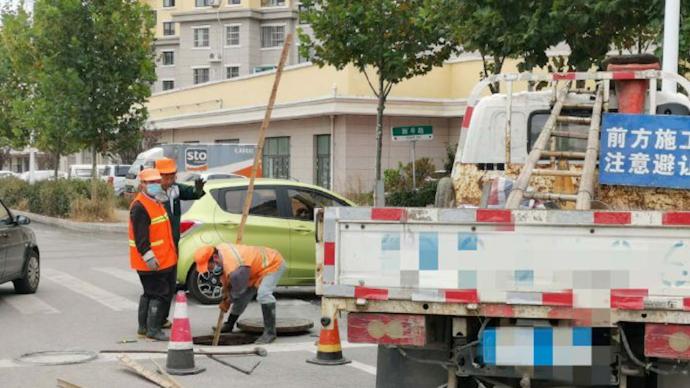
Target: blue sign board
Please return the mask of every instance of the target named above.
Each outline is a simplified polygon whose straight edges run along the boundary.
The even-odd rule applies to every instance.
[[[690,188],[690,116],[620,114],[605,114],[602,123],[599,166],[600,168],[600,184],[634,186],[676,188]]]

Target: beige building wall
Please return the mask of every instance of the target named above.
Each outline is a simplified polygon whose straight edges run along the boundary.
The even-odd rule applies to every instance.
[[[332,189],[340,193],[371,192],[375,177],[375,116],[355,115],[333,117],[332,156]],[[392,142],[391,137],[391,127],[411,125],[433,125],[434,140],[417,142],[416,159],[427,157],[432,159],[437,169],[442,169],[446,158],[446,146],[456,144],[459,138],[460,118],[429,118],[385,117],[382,156],[382,169],[397,168],[399,162],[408,163],[411,159],[410,144],[405,142]],[[272,122],[266,137],[290,136],[290,177],[306,183],[315,183],[315,135],[331,134],[331,116],[277,121]],[[197,128],[166,130],[161,132],[160,143],[180,143],[194,141],[210,143],[225,139],[238,139],[242,143],[256,143],[258,135],[259,123],[222,126],[207,128]]]

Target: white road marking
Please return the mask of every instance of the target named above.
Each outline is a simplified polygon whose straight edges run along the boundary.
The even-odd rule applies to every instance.
[[[376,375],[376,367],[362,363],[352,360],[351,363],[345,365],[361,370],[372,375]]]
[[[86,282],[66,273],[52,269],[43,269],[43,277],[60,285],[70,290],[93,300],[115,311],[137,310],[138,306],[137,303],[98,287],[90,283]]]
[[[130,270],[130,271],[112,267],[97,267],[91,269],[97,271],[107,274],[124,281],[128,283],[136,285],[141,285],[140,280],[136,272]]]
[[[7,295],[0,300],[5,302],[24,315],[37,314],[43,313],[44,314],[53,314],[61,312],[34,295]]]

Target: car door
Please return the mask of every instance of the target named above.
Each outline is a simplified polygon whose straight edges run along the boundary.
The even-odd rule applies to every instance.
[[[318,190],[298,187],[287,187],[286,191],[288,204],[288,210],[290,214],[290,254],[292,262],[288,272],[290,278],[306,280],[311,281],[315,276],[315,244],[314,209],[319,208],[347,205],[325,193]]]
[[[271,186],[257,186],[254,191],[252,202],[243,235],[243,244],[269,247],[279,251],[290,265],[290,229],[289,220],[281,217],[279,209],[280,202],[276,188]],[[243,206],[245,201],[247,186],[227,188],[215,191],[216,201],[220,206],[215,208],[214,221],[219,239],[224,242],[235,243]]]
[[[8,240],[9,235],[8,230],[11,224],[10,215],[4,205],[0,201],[0,283],[1,283],[7,280],[5,276],[6,258],[7,250],[9,239]]]
[[[8,277],[15,278],[21,275],[24,269],[26,248],[27,244],[27,236],[23,226],[16,224],[12,218],[10,218],[11,222],[7,230],[8,240],[6,255],[6,262],[5,275]]]

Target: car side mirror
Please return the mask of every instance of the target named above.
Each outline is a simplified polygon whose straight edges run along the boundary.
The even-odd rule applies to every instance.
[[[30,224],[30,219],[27,217],[21,215],[17,215],[15,218],[15,223],[18,225],[26,225]]]

